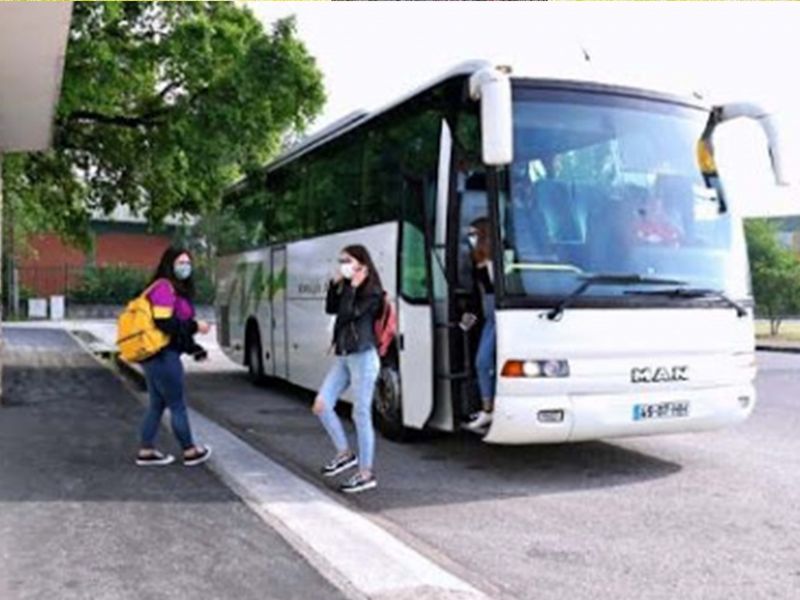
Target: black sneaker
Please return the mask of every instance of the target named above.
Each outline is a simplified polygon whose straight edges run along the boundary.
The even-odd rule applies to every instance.
[[[372,489],[377,487],[377,480],[373,475],[365,476],[360,473],[357,473],[346,482],[339,486],[340,491],[344,493],[357,493]]]
[[[175,458],[172,454],[164,454],[158,451],[154,451],[152,454],[145,456],[138,455],[135,462],[137,466],[165,466],[174,462]]]
[[[210,457],[212,453],[212,450],[210,446],[198,446],[198,448],[201,452],[189,458],[184,457],[183,462],[184,466],[194,466],[199,465],[207,461]]]
[[[326,477],[333,477],[347,470],[357,466],[358,462],[357,457],[352,454],[340,457],[336,457],[323,466],[321,470],[322,475]]]

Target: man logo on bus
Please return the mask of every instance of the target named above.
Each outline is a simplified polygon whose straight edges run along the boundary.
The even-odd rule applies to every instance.
[[[683,381],[688,381],[688,366],[674,366],[670,368],[666,367],[653,367],[633,368],[631,372],[631,381],[634,383],[657,383]]]

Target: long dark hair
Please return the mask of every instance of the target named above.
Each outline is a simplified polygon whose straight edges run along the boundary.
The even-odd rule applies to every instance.
[[[342,249],[342,253],[349,255],[363,265],[367,267],[368,271],[368,275],[362,287],[367,292],[382,292],[383,288],[380,276],[367,249],[362,245],[356,244],[347,246]]]
[[[487,260],[491,257],[491,226],[488,217],[480,217],[470,222],[470,227],[476,229],[478,236],[477,244],[472,251],[473,260],[477,263],[481,263]]]
[[[191,253],[186,249],[180,246],[170,246],[163,253],[153,276],[150,281],[150,285],[157,280],[163,278],[169,280],[178,294],[183,297],[189,300],[193,299],[195,294],[194,277],[193,275],[183,281],[176,277],[174,271],[174,264],[176,259],[183,254],[187,255],[192,259]]]

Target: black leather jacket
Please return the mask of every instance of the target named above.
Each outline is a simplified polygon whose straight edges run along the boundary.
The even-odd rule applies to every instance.
[[[205,354],[204,348],[195,342],[194,336],[197,332],[198,325],[196,320],[180,320],[174,315],[166,319],[154,319],[155,326],[168,335],[170,339],[167,349],[196,356],[199,354]]]
[[[337,355],[345,355],[365,351],[376,347],[374,324],[379,314],[383,294],[380,289],[373,289],[353,288],[349,281],[344,281],[337,284],[331,281],[328,287],[325,311],[329,314],[337,314],[334,330],[333,341]]]

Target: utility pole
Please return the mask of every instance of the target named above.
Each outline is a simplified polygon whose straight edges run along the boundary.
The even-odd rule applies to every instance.
[[[0,266],[2,263],[2,254],[3,242],[2,238],[3,224],[3,175],[2,164],[3,156],[1,151],[0,154]],[[0,360],[0,407],[3,403],[2,382],[3,377],[2,360]],[[2,329],[0,326],[0,353],[5,354],[3,353],[4,341],[2,335]],[[3,319],[3,309],[2,302],[0,302],[0,324]],[[0,277],[0,297],[2,297],[2,277]]]
[[[15,299],[17,290],[15,272],[16,267],[15,260],[14,217],[13,203],[3,201],[2,205],[3,209],[3,235],[2,246],[3,250],[4,284],[5,288],[4,317],[13,316],[17,316]],[[2,171],[0,168],[0,181],[2,178]]]
[[[6,249],[7,257],[7,269],[8,275],[7,279],[8,291],[7,295],[9,304],[8,310],[8,314],[15,318],[18,316],[14,299],[17,295],[17,289],[15,273],[16,272],[15,239],[15,225],[14,204],[9,201],[7,216],[7,245]]]

